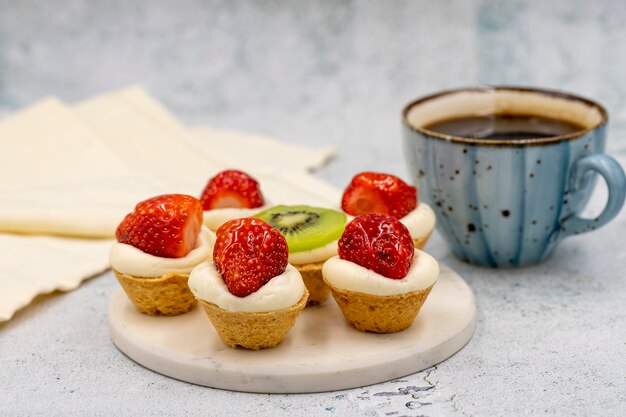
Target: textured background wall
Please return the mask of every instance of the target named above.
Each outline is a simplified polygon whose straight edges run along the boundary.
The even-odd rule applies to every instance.
[[[357,1],[202,1],[90,2],[66,0],[51,2],[0,0],[0,112],[16,109],[50,93],[71,101],[131,83],[142,83],[186,122],[263,133],[298,143],[339,144],[342,165],[349,164],[351,172],[368,168],[403,173],[400,151],[400,108],[412,98],[444,88],[484,83],[542,86],[570,90],[604,102],[612,113],[611,149],[626,148],[626,103],[623,80],[626,75],[626,24],[626,2],[605,0],[595,2],[573,1]],[[340,185],[348,181],[346,171],[330,165],[321,175]],[[355,146],[366,150],[358,160],[348,157]]]

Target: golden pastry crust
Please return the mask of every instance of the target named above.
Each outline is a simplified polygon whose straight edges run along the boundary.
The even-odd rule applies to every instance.
[[[257,350],[274,347],[282,341],[293,326],[297,317],[304,308],[309,294],[306,288],[304,294],[297,304],[287,308],[270,312],[256,313],[234,312],[223,309],[215,304],[199,299],[200,303],[219,336],[226,345],[232,348],[244,347],[248,349]]]
[[[418,249],[423,250],[430,237],[433,233],[431,232],[421,237],[414,239],[413,238],[414,246],[414,247]]]
[[[192,310],[196,304],[196,300],[189,288],[187,283],[190,274],[171,273],[158,277],[139,277],[119,272],[112,268],[113,271],[130,300],[140,312],[146,314],[154,316],[162,315],[171,316],[183,314]]]
[[[427,298],[434,284],[424,290],[389,296],[381,296],[346,290],[336,288],[326,281],[337,303],[349,324],[356,329],[360,331],[378,333],[392,333],[401,331],[409,327],[413,322]]]
[[[307,307],[321,304],[326,301],[330,294],[330,290],[324,281],[322,275],[322,268],[325,262],[320,262],[316,263],[299,265],[293,265],[300,273],[307,289],[309,293],[309,297],[307,303]]]

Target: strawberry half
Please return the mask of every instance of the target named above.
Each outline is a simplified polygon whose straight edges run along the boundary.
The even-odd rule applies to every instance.
[[[210,179],[202,194],[201,199],[204,210],[224,208],[256,208],[264,205],[264,199],[257,181],[246,173],[236,170],[227,170],[219,173],[214,177]]]
[[[138,203],[133,212],[127,215],[117,228],[116,235],[118,242],[132,245],[146,253],[160,257],[169,258],[182,258],[195,248],[198,235],[201,229],[203,215],[202,206],[199,200],[191,196],[179,194],[170,194],[155,197]]]
[[[417,207],[417,191],[416,187],[410,186],[401,179],[393,175],[373,172],[362,172],[355,176],[344,192],[342,199],[342,209],[347,213],[354,216],[371,213],[379,213],[401,218]]]
[[[229,221],[225,223],[217,230],[213,256],[217,271],[221,274],[228,289],[232,294],[238,297],[244,297],[256,291],[272,278],[284,272],[288,261],[288,248],[286,240],[278,231],[265,221],[255,218],[243,218]]]
[[[414,253],[414,244],[407,228],[398,220],[391,216],[380,214],[368,214],[357,217],[347,225],[345,230],[338,243],[338,253],[340,258],[350,261],[392,279],[400,279],[405,277],[409,271]]]

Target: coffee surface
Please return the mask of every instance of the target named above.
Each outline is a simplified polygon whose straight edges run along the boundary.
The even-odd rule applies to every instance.
[[[478,139],[507,140],[517,140],[553,137],[573,133],[584,129],[584,127],[563,120],[534,116],[497,114],[499,115],[473,116],[444,120],[425,126],[425,129],[447,135]]]

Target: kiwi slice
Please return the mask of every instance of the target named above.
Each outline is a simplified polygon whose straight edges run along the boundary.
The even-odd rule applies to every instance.
[[[343,212],[330,209],[302,205],[294,206],[279,205],[259,213],[254,216],[267,222],[279,231],[286,239],[290,253],[303,252],[322,247],[331,242],[340,238],[345,228],[347,217]]]

